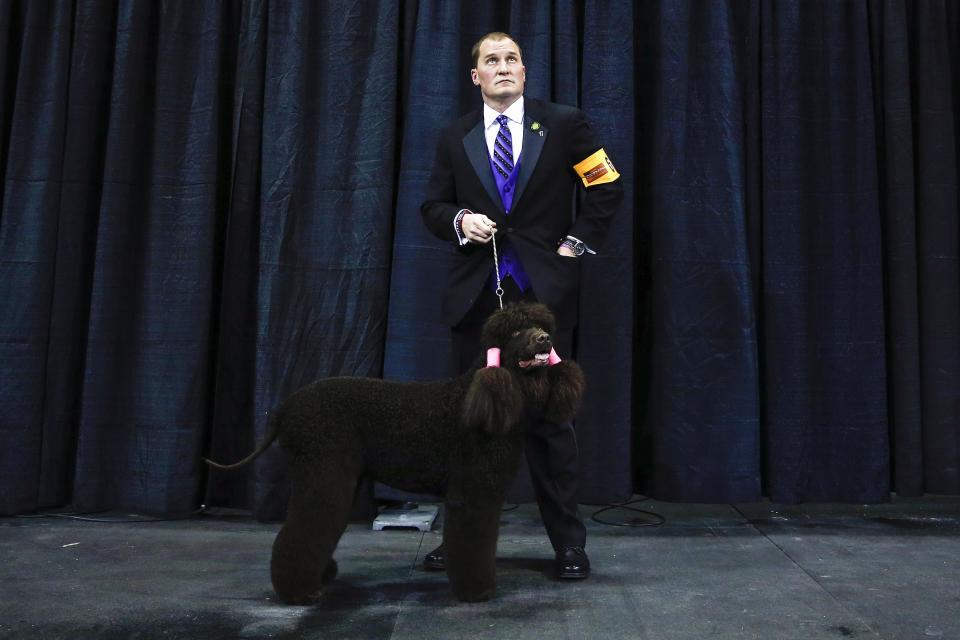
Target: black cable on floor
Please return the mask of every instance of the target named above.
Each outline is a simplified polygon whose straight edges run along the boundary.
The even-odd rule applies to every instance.
[[[659,514],[649,511],[636,508],[630,505],[649,500],[646,496],[641,498],[635,499],[620,503],[611,503],[594,512],[590,517],[593,521],[603,525],[623,527],[646,527],[659,526],[665,523],[665,518]],[[615,522],[601,519],[596,516],[614,509],[623,509],[646,515],[652,517],[654,521],[646,522]]]
[[[88,522],[109,523],[118,523],[122,524],[164,522],[185,520],[201,514],[207,511],[205,504],[198,509],[184,514],[169,517],[157,518],[146,516],[137,516],[134,518],[93,518],[87,516],[109,512],[106,510],[103,511],[62,513],[58,512],[41,512],[36,514],[22,515],[15,516],[19,518],[61,518]]]
[[[658,514],[650,511],[638,509],[630,505],[649,500],[646,496],[624,502],[607,504],[592,514],[591,519],[597,523],[610,526],[633,527],[642,527],[659,526],[665,523],[665,518]],[[624,509],[649,516],[655,519],[651,522],[613,522],[597,518],[598,515],[605,512],[614,509]],[[511,504],[513,505],[503,507],[502,512],[512,511],[518,508],[519,504]]]

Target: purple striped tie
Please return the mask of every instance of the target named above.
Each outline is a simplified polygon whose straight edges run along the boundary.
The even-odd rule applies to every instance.
[[[500,115],[496,119],[500,126],[499,130],[495,139],[493,154],[494,161],[493,165],[503,178],[508,179],[514,168],[514,161],[512,143],[512,137],[508,126],[508,118],[504,115]]]

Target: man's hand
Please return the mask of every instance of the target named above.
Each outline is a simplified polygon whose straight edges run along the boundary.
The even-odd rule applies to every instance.
[[[557,253],[562,256],[570,257],[574,257],[574,258],[578,257],[567,245],[562,244],[557,248]]]
[[[496,224],[483,214],[470,212],[471,213],[465,213],[461,221],[461,230],[468,241],[479,244],[485,244],[489,242],[496,230]]]

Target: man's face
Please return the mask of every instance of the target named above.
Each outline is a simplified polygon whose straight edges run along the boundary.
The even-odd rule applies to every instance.
[[[479,86],[485,102],[507,106],[523,94],[525,79],[525,70],[517,45],[510,39],[495,40],[487,39],[480,46],[477,67],[470,71],[474,84]]]

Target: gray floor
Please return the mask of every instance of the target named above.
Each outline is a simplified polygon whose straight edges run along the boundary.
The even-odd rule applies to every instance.
[[[270,586],[267,568],[272,540],[278,527],[239,518],[202,517],[184,521],[143,524],[104,524],[45,518],[0,518],[0,638],[260,638],[401,639],[649,638],[653,639],[752,638],[780,640],[830,638],[960,638],[960,498],[929,498],[873,506],[821,505],[785,507],[764,503],[733,505],[687,505],[653,502],[643,504],[667,517],[663,527],[632,529],[589,523],[593,578],[581,583],[559,583],[550,579],[551,553],[534,507],[528,504],[504,513],[498,559],[498,597],[485,604],[460,605],[450,595],[444,575],[420,570],[418,560],[440,540],[440,532],[372,531],[361,525],[351,525],[337,552],[341,573],[316,607],[290,607],[277,604]],[[633,515],[617,510],[602,517],[630,520]],[[597,508],[584,506],[587,516]]]

